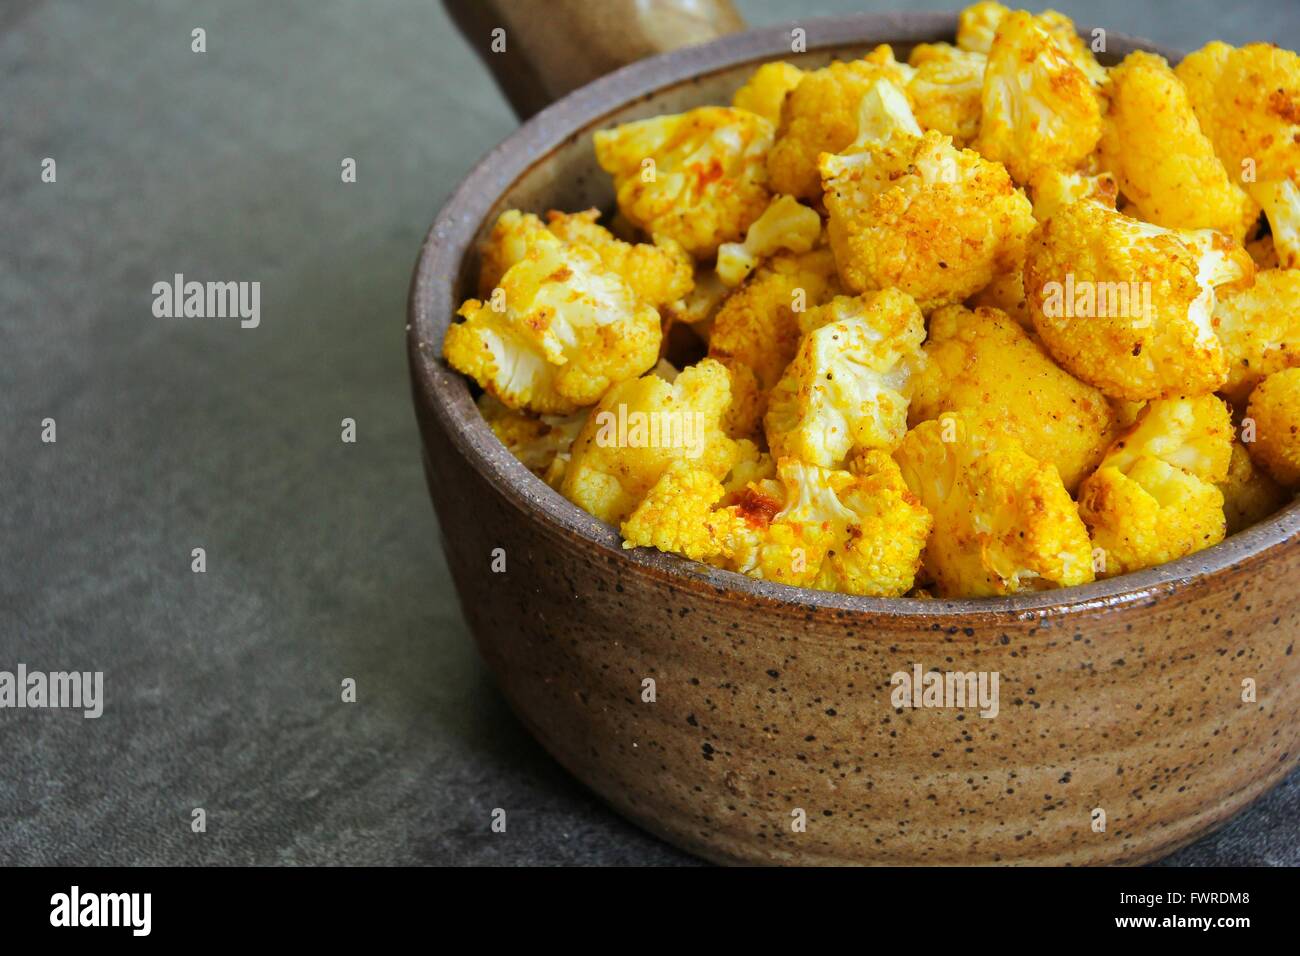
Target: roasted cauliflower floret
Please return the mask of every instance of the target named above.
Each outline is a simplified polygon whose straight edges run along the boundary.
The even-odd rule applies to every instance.
[[[1084,199],[1092,199],[1114,209],[1117,201],[1119,189],[1115,177],[1106,171],[1092,175],[1079,171],[1066,171],[1048,167],[1036,173],[1030,184],[1030,193],[1033,204],[1033,214],[1036,221],[1041,222],[1049,218],[1061,208]]]
[[[557,490],[561,484],[569,459],[569,449],[589,414],[586,408],[567,416],[544,415],[536,416],[509,408],[489,393],[483,393],[478,402],[479,410],[503,445],[523,464]]]
[[[842,296],[805,314],[800,324],[806,330],[796,355],[770,396],[765,422],[767,439],[774,455],[790,457],[825,467],[840,467],[852,451],[895,447],[905,434],[912,377],[925,361],[920,346],[926,335],[923,316],[911,297],[894,289],[855,297]]]
[[[932,519],[904,484],[897,466],[884,452],[870,452],[855,461],[855,472],[825,469],[787,458],[778,460],[778,479],[752,483],[733,505],[716,511],[707,524],[722,548],[712,563],[755,577],[776,582],[870,596],[898,597],[912,588]]]
[[[1247,446],[1254,460],[1263,466],[1276,481],[1288,487],[1300,484],[1300,368],[1291,368],[1268,375],[1251,394],[1246,416],[1254,422],[1255,440]]]
[[[1102,165],[1114,173],[1120,188],[1141,219],[1171,228],[1211,228],[1226,232],[1240,242],[1258,217],[1259,209],[1229,176],[1209,139],[1203,134],[1182,83],[1161,56],[1136,50],[1112,71],[1100,150]]]
[[[966,7],[960,11],[956,39],[957,46],[963,50],[987,54],[991,48],[998,26],[1004,17],[1012,11],[1001,3],[986,0]]]
[[[987,158],[1004,164],[1016,182],[1025,184],[1044,167],[1070,170],[1080,165],[1093,151],[1101,134],[1100,104],[1092,82],[1061,45],[1029,14],[1018,10],[1001,19],[989,53],[983,81],[980,131],[973,146]]]
[[[1182,60],[1176,71],[1185,86],[1200,125],[1233,178],[1237,178],[1268,218],[1280,264],[1286,268],[1300,267],[1300,55],[1269,44],[1258,43],[1236,48],[1214,41]]]
[[[883,77],[905,88],[912,74],[911,67],[896,61],[890,46],[882,45],[860,60],[845,62],[835,61],[825,68],[804,73],[798,86],[786,97],[775,141],[768,158],[768,170],[772,191],[811,201],[820,200],[822,192],[817,160],[822,152],[837,153],[853,142],[858,133],[858,104],[873,82]]]
[[[1227,358],[1228,377],[1222,391],[1237,408],[1244,408],[1252,390],[1266,376],[1286,368],[1300,366],[1300,270],[1271,269],[1258,272],[1253,287],[1222,297],[1216,304],[1213,323]]]
[[[983,81],[986,57],[983,53],[966,51],[948,44],[919,44],[909,57],[909,64],[916,70],[906,90],[914,106],[915,118],[923,129],[934,129],[950,137],[957,146],[966,146],[973,141],[979,130]]]
[[[1220,542],[1225,534],[1224,498],[1216,484],[1226,479],[1232,454],[1233,429],[1227,406],[1211,394],[1193,398],[1162,399],[1150,402],[1141,411],[1135,424],[1113,443],[1096,471],[1079,488],[1079,511],[1104,559],[1104,576],[1112,576],[1171,561]]]
[[[547,232],[533,236],[523,259],[510,266],[500,281],[501,294],[490,302],[468,299],[457,313],[466,319],[448,328],[442,349],[446,360],[508,406],[543,413],[566,414],[596,401],[611,385],[639,375],[657,361],[661,334],[659,316],[653,307],[639,300],[619,275],[608,268],[595,251],[584,245],[567,245]]]
[[[1247,286],[1253,279],[1253,263],[1243,249],[1213,230],[1174,231],[1126,217],[1098,202],[1087,200],[1063,207],[1035,229],[1029,240],[1024,271],[1024,284],[1036,330],[1056,360],[1072,374],[1114,398],[1137,400],[1213,391],[1225,383],[1227,372],[1223,350],[1211,324],[1217,289]]]
[[[890,82],[878,81],[861,101],[860,139],[840,155],[824,154],[820,163],[829,217],[828,233],[844,285],[854,293],[893,287],[910,294],[924,310],[963,299],[987,285],[996,274],[1018,266],[1033,221],[1029,201],[1013,184],[1002,167],[969,150],[957,150],[945,135],[932,131],[921,135],[902,93]]]
[[[1224,498],[1224,510],[1228,535],[1234,534],[1255,524],[1279,510],[1287,501],[1290,496],[1264,471],[1255,465],[1243,443],[1237,442],[1233,444],[1231,460],[1226,478],[1217,485]]]
[[[709,355],[726,365],[733,373],[733,434],[746,435],[756,428],[766,406],[766,397],[793,358],[800,339],[799,314],[828,300],[840,291],[833,254],[829,248],[818,248],[804,254],[778,254],[764,264],[724,302],[714,319],[709,336]]]
[[[924,349],[929,361],[914,381],[909,418],[912,425],[938,417],[944,411],[965,412],[966,420],[983,433],[1005,432],[1025,448],[1032,448],[1036,458],[1057,468],[1066,490],[1072,493],[1082,479],[1095,468],[1116,432],[1115,413],[1102,393],[1059,368],[1042,347],[1002,311],[980,308],[973,312],[957,305],[940,309],[931,316],[929,334]]]
[[[1053,10],[1047,10],[1033,18],[1036,24],[1049,34],[1082,72],[1097,86],[1106,82],[1106,70],[1098,64],[1091,50],[1079,35],[1073,22],[1063,14]],[[997,31],[1004,17],[1012,11],[997,2],[981,2],[966,8],[960,13],[957,37],[957,46],[964,50],[989,54]]]
[[[1086,531],[1055,467],[1038,461],[1003,433],[991,434],[962,413],[946,413],[941,418],[923,423],[910,431],[894,454],[908,486],[934,518],[934,529],[925,553],[925,569],[935,582],[935,593],[941,596],[997,596],[1024,590],[1087,583],[1093,579],[1091,549]]]
[[[628,549],[641,546],[684,555],[696,561],[709,561],[721,555],[724,544],[709,522],[715,506],[726,494],[723,485],[712,472],[696,468],[690,461],[674,462],[663,474],[622,524],[623,548]]]
[[[668,236],[698,258],[712,258],[721,243],[739,240],[768,205],[766,161],[773,134],[772,124],[761,116],[739,108],[703,107],[680,114],[656,117],[629,123],[594,134],[597,161],[613,177],[619,209],[631,223],[653,236]]]
[[[717,272],[725,285],[733,287],[740,285],[758,265],[761,260],[783,250],[803,254],[813,248],[821,235],[821,219],[816,211],[801,204],[792,197],[783,195],[774,198],[762,215],[749,226],[743,243],[725,243],[719,247],[716,266]]]
[[[752,74],[747,82],[733,97],[732,106],[762,116],[775,126],[780,123],[782,107],[787,95],[798,85],[804,75],[804,71],[789,62],[777,61],[763,64]]]
[[[599,210],[591,209],[584,212],[569,214],[553,211],[547,213],[548,230],[566,242],[586,244],[596,251],[608,268],[620,275],[638,297],[657,308],[682,298],[692,290],[694,264],[689,254],[674,240],[661,236],[656,238],[654,244],[625,242],[615,237],[609,230],[598,224]]]
[[[740,447],[723,433],[721,421],[730,401],[729,372],[717,362],[705,360],[680,372],[672,383],[654,374],[615,385],[596,405],[573,444],[571,458],[560,490],[567,498],[601,520],[616,524],[627,518],[665,472],[675,462],[686,461],[695,469],[723,479],[739,457]]]

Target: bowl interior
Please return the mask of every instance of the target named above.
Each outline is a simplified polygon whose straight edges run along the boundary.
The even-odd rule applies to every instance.
[[[412,287],[409,341],[417,402],[425,402],[465,453],[526,511],[540,511],[559,526],[630,562],[689,581],[780,601],[892,614],[1056,610],[1127,599],[1140,600],[1157,588],[1181,584],[1276,547],[1300,531],[1300,504],[1294,503],[1277,515],[1211,548],[1170,564],[1074,588],[1020,594],[1004,598],[933,600],[866,598],[772,584],[645,549],[623,552],[618,531],[580,510],[531,473],[504,449],[478,414],[467,382],[439,359],[442,337],[459,303],[474,295],[480,262],[478,249],[501,212],[513,208],[543,214],[548,210],[613,209],[614,195],[609,176],[596,164],[591,137],[595,131],[639,119],[710,104],[726,104],[759,63],[784,58],[806,69],[860,56],[880,43],[890,43],[901,61],[918,42],[952,42],[957,19],[947,14],[905,15],[865,15],[809,21],[803,24],[807,53],[791,53],[792,26],[750,31],[631,65],[580,90],[537,115],[491,153],[467,177],[438,218],[421,253]],[[1114,64],[1135,49],[1153,50],[1174,62],[1180,54],[1145,41],[1108,33],[1106,51],[1096,54],[1103,64]]]

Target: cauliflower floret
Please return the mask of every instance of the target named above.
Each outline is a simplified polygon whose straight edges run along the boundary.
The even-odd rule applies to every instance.
[[[712,563],[758,578],[788,584],[879,597],[901,596],[912,587],[931,525],[930,516],[903,483],[898,467],[886,453],[876,451],[855,460],[855,471],[829,470],[784,457],[777,462],[779,480],[764,480],[750,485],[735,504],[715,512],[707,524],[722,548]]]
[[[1237,48],[1215,41],[1184,58],[1175,71],[1184,84],[1202,130],[1208,137],[1233,178],[1240,178],[1245,189],[1267,216],[1281,265],[1286,268],[1300,267],[1300,55],[1262,42]]]
[[[894,289],[854,297],[841,296],[801,317],[801,326],[806,329],[796,356],[771,394],[765,422],[767,439],[774,454],[825,467],[840,467],[851,451],[878,448],[893,449],[905,434],[912,377],[925,364],[921,344],[925,337],[924,319],[912,298]]]
[[[1222,298],[1216,304],[1213,322],[1227,359],[1228,377],[1222,391],[1237,408],[1244,408],[1252,390],[1266,376],[1286,368],[1300,366],[1300,270],[1269,269],[1257,273],[1255,284],[1250,288]]]
[[[1119,189],[1115,177],[1107,171],[1091,175],[1078,171],[1066,171],[1048,167],[1037,172],[1030,184],[1034,218],[1039,222],[1046,220],[1061,208],[1084,199],[1094,199],[1113,209],[1116,205]]]
[[[597,253],[586,245],[567,245],[546,231],[532,236],[526,254],[501,277],[499,303],[468,299],[457,312],[466,320],[449,327],[442,347],[446,361],[510,407],[565,415],[594,402],[612,385],[640,374],[657,361],[661,336],[659,316],[653,307],[638,300],[625,281],[605,265]]]
[[[555,211],[547,212],[548,230],[569,244],[585,244],[595,250],[608,268],[620,275],[638,297],[649,304],[659,307],[680,299],[689,293],[693,285],[694,262],[680,244],[664,236],[656,237],[654,244],[624,242],[598,224],[599,210],[593,209],[571,215]]]
[[[1176,231],[1131,219],[1095,201],[1085,200],[1062,208],[1035,229],[1029,240],[1024,272],[1024,285],[1037,332],[1056,360],[1077,377],[1101,389],[1108,397],[1137,400],[1214,391],[1228,377],[1223,351],[1212,325],[1216,288],[1248,286],[1253,279],[1253,263],[1243,249],[1222,234],[1210,230]]]
[[[554,488],[559,489],[569,460],[569,449],[586,420],[589,410],[585,408],[569,416],[544,415],[535,416],[509,408],[489,393],[484,393],[477,402],[479,410],[497,437],[518,460]]]
[[[732,106],[760,115],[776,126],[780,122],[782,107],[787,95],[798,85],[804,75],[804,71],[789,62],[777,61],[763,64],[750,77],[746,83],[733,97]]]
[[[1092,82],[1061,45],[1029,14],[1018,10],[1001,19],[989,55],[983,81],[981,123],[974,147],[987,158],[1004,164],[1017,183],[1028,183],[1044,166],[1070,170],[1081,164],[1094,149],[1101,135],[1100,105]]]
[[[1096,467],[1116,431],[1115,413],[1103,394],[1058,367],[1042,347],[1004,313],[990,309],[969,310],[951,305],[932,314],[925,352],[930,362],[914,381],[909,420],[912,425],[938,417],[945,410],[966,412],[967,420],[983,433],[1006,432],[1042,462],[1056,466],[1066,490],[1072,493],[1082,479]]]
[[[725,364],[732,371],[734,412],[730,419],[733,435],[748,435],[756,428],[766,406],[766,395],[774,387],[794,355],[800,339],[799,312],[821,304],[840,291],[833,254],[829,248],[819,248],[803,254],[778,254],[764,264],[722,304],[713,322],[709,337],[709,356]]]
[[[619,209],[628,220],[651,235],[670,237],[699,259],[712,258],[721,243],[738,240],[769,203],[765,160],[774,135],[771,122],[745,110],[721,107],[702,107],[685,113],[640,120],[593,134],[598,163],[613,176]]]
[[[1105,84],[1107,72],[1096,60],[1091,50],[1080,37],[1074,24],[1068,17],[1054,10],[1047,10],[1033,18],[1034,22],[1049,34],[1066,54],[1094,85]],[[964,50],[988,54],[992,47],[997,30],[1004,17],[1012,11],[997,2],[981,2],[961,10],[957,35],[957,46]]]
[[[888,81],[877,81],[861,102],[860,139],[841,155],[823,154],[820,163],[829,218],[828,233],[844,285],[854,293],[893,287],[910,294],[924,310],[963,299],[987,285],[995,275],[1019,265],[1026,236],[1033,227],[1030,203],[998,164],[988,162],[971,150],[957,150],[946,136],[934,131],[921,134],[900,90]]]
[[[1160,399],[1145,405],[1134,425],[1113,443],[1096,471],[1079,488],[1079,512],[1091,531],[1093,543],[1104,555],[1104,576],[1112,576],[1171,561],[1218,543],[1225,536],[1224,498],[1216,484],[1226,479],[1232,452],[1233,430],[1229,411],[1222,401],[1210,394],[1194,398]]]
[[[1142,219],[1171,228],[1211,228],[1230,233],[1237,241],[1242,241],[1260,213],[1243,189],[1231,180],[1209,139],[1202,132],[1183,85],[1162,56],[1136,50],[1111,72],[1108,111],[1104,117],[1100,153],[1103,166],[1113,171],[1122,191]]]
[[[599,519],[615,524],[627,518],[672,463],[684,460],[718,478],[725,477],[740,453],[738,445],[723,433],[720,422],[730,400],[729,372],[717,362],[706,360],[683,370],[671,383],[654,374],[613,386],[593,410],[571,448],[571,458],[560,490],[566,497]]]
[[[1223,495],[1227,534],[1234,534],[1261,521],[1281,508],[1289,498],[1286,492],[1263,470],[1255,466],[1245,446],[1237,441],[1233,446],[1227,477],[1217,485]]]
[[[944,597],[977,597],[1003,595],[1023,590],[1082,584],[1093,580],[1090,546],[1086,530],[1054,466],[1038,462],[1004,433],[991,433],[963,413],[946,413],[939,419],[925,422],[910,431],[894,454],[908,486],[934,518],[934,530],[925,553],[925,568],[935,581],[935,592]]]
[[[622,524],[623,548],[652,547],[662,551],[681,554],[695,561],[708,561],[722,554],[723,544],[710,524],[714,506],[724,497],[724,486],[712,472],[696,468],[690,461],[673,462]]]
[[[782,195],[774,198],[762,215],[750,225],[743,243],[725,243],[719,247],[716,266],[717,272],[725,285],[733,287],[740,285],[758,265],[760,260],[770,256],[783,249],[797,253],[807,252],[813,248],[821,235],[821,218],[815,210],[801,204],[791,196]]]
[[[858,104],[872,82],[884,78],[905,87],[912,76],[912,68],[894,59],[892,48],[882,44],[861,60],[846,62],[835,61],[825,68],[806,73],[785,101],[775,141],[768,158],[768,171],[772,190],[806,200],[820,200],[822,192],[817,163],[821,152],[836,153],[848,146],[858,134]]]
[[[1253,421],[1256,430],[1255,441],[1247,446],[1254,460],[1263,466],[1276,481],[1288,487],[1300,484],[1300,368],[1291,368],[1268,375],[1251,394],[1246,416]]]
[[[508,269],[525,258],[530,247],[537,241],[537,237],[547,232],[546,226],[538,216],[511,208],[500,215],[480,250],[481,258],[478,288],[479,298],[488,300]]]
[[[983,76],[986,63],[986,54],[961,50],[948,44],[921,44],[914,48],[908,62],[916,71],[906,90],[914,106],[915,116],[922,129],[933,129],[951,137],[956,145],[967,146],[977,135],[980,123]]]

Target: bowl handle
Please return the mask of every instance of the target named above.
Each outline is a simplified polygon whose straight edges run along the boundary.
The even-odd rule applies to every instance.
[[[522,121],[568,92],[633,61],[690,44],[701,43],[744,28],[744,21],[728,0],[502,0],[443,0],[444,6],[472,48],[480,55]]]

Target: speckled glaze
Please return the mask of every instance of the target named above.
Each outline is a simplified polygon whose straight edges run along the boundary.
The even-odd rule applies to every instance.
[[[587,86],[540,114],[482,161],[442,211],[421,253],[411,290],[408,347],[428,480],[462,606],[480,649],[517,714],[556,759],[627,817],[681,847],[718,862],[837,864],[1132,864],[1159,858],[1218,825],[1295,767],[1300,756],[1300,554],[1298,505],[1212,549],[1170,565],[1079,588],[996,600],[921,601],[869,599],[772,585],[654,552],[621,550],[617,532],[562,499],[509,455],[480,420],[465,382],[438,358],[444,329],[477,270],[475,246],[502,208],[610,206],[609,185],[591,159],[590,132],[613,123],[725,99],[756,61],[789,55],[789,31],[773,29],[744,33],[633,65]],[[946,15],[865,16],[807,21],[808,66],[890,41],[903,56],[911,43],[952,38],[956,20]],[[972,709],[897,709],[891,701],[891,674],[922,670],[998,672],[1001,712],[988,720]],[[1110,62],[1145,44],[1110,34]],[[495,548],[506,550],[505,573],[491,571]]]

